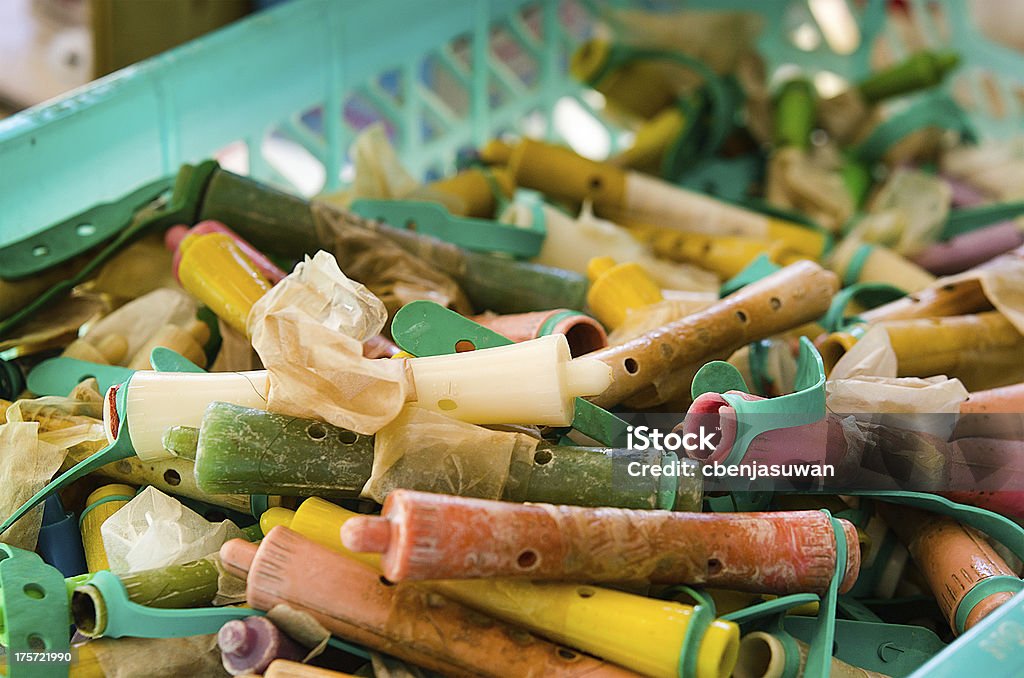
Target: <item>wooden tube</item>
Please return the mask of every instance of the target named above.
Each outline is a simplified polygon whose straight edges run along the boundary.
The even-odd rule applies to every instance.
[[[350,550],[383,553],[384,575],[393,580],[513,577],[552,581],[687,583],[778,594],[825,591],[836,570],[836,540],[827,515],[814,511],[719,514],[676,513],[619,509],[592,509],[544,504],[524,505],[398,490],[387,497],[381,517],[366,516],[350,519],[342,529],[342,541]],[[858,575],[859,553],[855,528],[843,520],[848,547],[842,591],[850,590]]]
[[[709,355],[728,354],[742,346],[815,319],[826,312],[832,297],[838,288],[838,277],[811,261],[801,261],[743,288],[706,309],[652,331],[623,344],[589,354],[609,365],[613,372],[612,385],[591,400],[602,407],[613,406],[651,387],[653,382],[666,374],[704,361]]]
[[[230,540],[220,550],[221,559],[231,573],[246,579],[248,604],[264,611],[283,603],[312,616],[335,635],[449,676],[509,678],[519,676],[610,678],[639,675],[625,669],[577,653],[535,637],[526,632],[493,621],[421,587],[391,584],[372,568],[315,543],[280,525],[272,529],[258,547],[242,540]]]

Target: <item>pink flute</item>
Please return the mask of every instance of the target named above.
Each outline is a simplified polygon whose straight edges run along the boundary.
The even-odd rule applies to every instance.
[[[1015,414],[1024,413],[1024,383],[1021,383],[992,389],[974,392],[970,394],[967,400],[963,402],[960,408],[961,414],[992,414],[996,413]]]
[[[911,258],[916,263],[935,275],[950,275],[961,272],[986,262],[999,255],[1010,251],[1024,244],[1024,234],[1014,222],[1002,222],[997,224],[963,234],[945,242],[933,244]]]
[[[986,438],[973,438],[948,442],[926,433],[887,426],[857,422],[844,424],[843,417],[831,413],[813,424],[769,430],[751,440],[741,463],[786,464],[790,463],[831,464],[837,468],[837,477],[866,471],[868,480],[871,473],[884,474],[892,467],[902,467],[918,479],[911,483],[925,483],[926,487],[910,487],[938,492],[953,499],[1017,517],[1024,517],[1024,492],[988,490],[942,492],[950,488],[977,486],[979,477],[992,487],[1024,488],[1024,466],[1017,461],[1020,456],[1020,441]],[[721,463],[727,459],[736,440],[737,413],[719,393],[704,393],[694,401],[684,421],[677,429],[681,433],[720,428],[720,436],[710,454],[700,450],[684,452],[692,457],[709,463]],[[765,400],[759,396],[734,391],[730,393],[749,401]],[[850,425],[855,426],[857,435],[850,436]]]
[[[287,274],[261,252],[224,224],[213,220],[206,220],[197,224],[190,229],[185,225],[177,225],[169,229],[165,235],[165,244],[168,249],[174,252],[172,267],[175,278],[178,279],[178,271],[181,257],[180,244],[187,235],[201,235],[211,233],[222,233],[230,236],[266,279],[273,285],[280,281]]]
[[[313,542],[280,525],[272,529],[258,545],[237,538],[222,545],[219,558],[229,572],[246,580],[247,603],[253,608],[266,611],[281,603],[311,615],[334,635],[449,676],[486,677],[629,678],[639,674],[542,640],[524,631],[487,618],[420,586],[387,583],[374,568]]]
[[[954,207],[970,207],[982,204],[990,200],[984,193],[970,184],[962,180],[950,176],[942,173],[942,177],[952,189],[952,198],[951,202]]]
[[[352,517],[342,528],[342,543],[352,551],[381,553],[384,573],[392,581],[516,577],[550,581],[686,583],[763,593],[825,592],[836,570],[836,542],[830,519],[820,511],[712,514],[510,503],[396,489],[386,500],[381,516]],[[839,590],[848,591],[857,580],[860,558],[857,534],[851,523],[841,521],[848,544],[845,574]]]
[[[576,357],[607,347],[608,343],[605,329],[597,320],[585,314],[565,309],[557,309],[548,311],[503,315],[488,313],[478,315],[471,318],[476,322],[500,334],[517,343],[552,334],[564,334],[570,347],[571,356]]]

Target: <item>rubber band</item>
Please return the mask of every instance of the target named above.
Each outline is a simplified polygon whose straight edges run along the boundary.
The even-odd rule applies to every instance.
[[[84,509],[79,518],[79,526],[81,527],[83,521],[90,511],[103,504],[114,501],[131,501],[135,496],[119,495],[111,495],[95,501]]]
[[[954,617],[955,629],[958,635],[964,634],[967,619],[977,605],[984,599],[993,594],[1006,592],[1015,594],[1024,589],[1024,580],[1008,575],[1000,575],[984,579],[975,584],[961,600],[957,607]]]
[[[674,589],[685,593],[699,603],[693,606],[680,651],[677,672],[679,678],[691,678],[696,675],[697,663],[701,643],[707,630],[716,618],[715,606],[713,600],[704,594],[683,585]]]
[[[857,249],[850,260],[843,278],[843,284],[845,288],[853,285],[858,282],[864,266],[867,260],[874,249],[874,246],[869,244],[862,244]]]

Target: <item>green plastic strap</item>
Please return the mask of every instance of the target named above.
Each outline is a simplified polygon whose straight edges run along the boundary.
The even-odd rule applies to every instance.
[[[165,177],[145,185],[116,201],[96,205],[66,220],[21,240],[0,248],[0,271],[4,280],[17,280],[35,275],[71,259],[90,250],[129,226],[136,212],[166,193],[174,184],[173,177]]]
[[[971,588],[958,605],[954,616],[955,624],[955,629],[958,635],[964,633],[967,619],[978,603],[992,594],[1006,592],[1015,594],[1024,589],[1024,580],[1012,576],[1002,575],[987,578],[980,581]]]
[[[514,343],[506,337],[432,301],[417,300],[403,306],[396,314],[392,322],[391,331],[395,343],[406,352],[419,357],[451,354],[457,352],[457,346],[462,342],[469,342],[474,350],[510,345]],[[609,447],[620,446],[629,425],[619,417],[582,398],[574,400],[574,417],[572,427],[581,433]]]
[[[722,616],[723,619],[740,624],[745,624],[758,619],[784,613],[793,608],[808,604],[820,602],[820,597],[812,593],[798,593],[784,596],[758,603]]]
[[[258,520],[269,508],[269,495],[255,494],[250,495],[250,509],[252,516]]]
[[[1000,222],[1016,218],[1024,214],[1024,201],[1015,201],[967,208],[951,211],[941,233],[940,238],[945,240]]]
[[[977,141],[977,135],[963,109],[944,92],[922,94],[911,106],[878,125],[864,142],[852,151],[858,159],[868,162],[878,162],[898,142],[913,132],[930,127],[936,127],[959,131],[967,142]]]
[[[351,206],[351,211],[365,218],[378,220],[397,227],[410,229],[422,234],[429,235],[472,251],[490,253],[501,253],[523,258],[531,258],[539,255],[546,233],[544,223],[533,219],[529,226],[521,227],[492,220],[454,216],[441,204],[427,201],[405,200],[380,200],[358,199]]]
[[[832,516],[827,509],[821,509],[829,518],[834,532],[836,543],[836,565],[835,572],[824,597],[820,600],[815,631],[807,655],[805,666],[805,674],[811,676],[830,676],[835,631],[836,611],[839,584],[844,579],[847,559],[847,546],[845,533],[839,520]]]
[[[679,484],[679,477],[675,474],[662,474],[659,478],[657,496],[657,503],[656,508],[670,511],[674,509],[677,497]],[[665,450],[661,461],[663,466],[666,460],[669,460],[673,468],[678,462],[678,457],[673,451]]]
[[[481,165],[479,169],[487,184],[495,203],[495,214],[500,215],[512,201],[506,196],[494,175],[493,169],[489,167]]]
[[[154,370],[160,372],[205,373],[205,370],[183,356],[169,348],[159,346],[152,349],[150,356],[150,363]]]
[[[819,322],[828,333],[841,331],[851,324],[861,321],[855,316],[848,317],[844,315],[846,307],[851,301],[855,300],[867,308],[873,308],[906,296],[906,292],[887,283],[865,282],[850,285],[842,289],[834,296],[829,309]]]
[[[583,315],[586,315],[577,311],[569,310],[565,310],[549,317],[541,326],[538,331],[538,336],[546,336],[552,334],[555,326],[559,323],[564,320]]]
[[[859,246],[851,257],[843,277],[843,283],[844,287],[850,287],[858,282],[864,266],[874,249],[873,245],[864,243]]]
[[[737,291],[747,285],[758,281],[782,269],[782,267],[772,262],[766,254],[761,254],[752,261],[741,271],[732,278],[722,284],[719,294],[723,298]]]
[[[767,431],[805,425],[820,421],[825,415],[825,372],[822,358],[809,339],[801,336],[794,393],[758,401],[749,401],[734,393],[727,393],[720,390],[723,383],[721,377],[729,370],[733,371],[735,380],[742,384],[742,377],[734,367],[721,361],[714,361],[703,366],[694,377],[691,392],[694,398],[706,392],[721,393],[723,398],[735,410],[737,431],[736,438],[728,456],[722,463],[726,465],[735,465],[741,462],[751,442],[759,435]],[[708,374],[716,375],[713,380]],[[741,390],[734,388],[725,390]]]
[[[79,517],[79,525],[81,526],[86,516],[95,508],[106,503],[117,501],[131,501],[135,496],[121,495],[111,495],[102,498],[90,504],[84,509]]]
[[[30,371],[27,378],[28,389],[39,396],[48,396],[52,395],[65,397],[82,381],[90,377],[96,378],[100,394],[105,394],[111,386],[126,382],[136,371],[125,367],[107,365],[65,357],[56,357],[41,362]]]
[[[684,592],[698,602],[693,608],[684,636],[680,651],[677,671],[679,678],[690,678],[697,675],[696,669],[700,646],[706,631],[715,620],[716,613],[713,600],[704,594],[688,587],[680,586],[672,589]]]
[[[16,661],[16,652],[31,651],[67,652],[70,648],[68,628],[70,623],[70,609],[64,578],[57,569],[46,564],[37,554],[0,543],[0,642],[8,651],[8,672],[13,678],[22,677],[30,678],[54,676],[54,664],[33,664]]]
[[[78,285],[92,277],[102,266],[124,247],[148,232],[182,223],[191,224],[195,222],[207,185],[219,165],[211,160],[194,167],[186,165],[178,174],[171,199],[165,207],[144,219],[129,224],[74,276],[55,284],[26,306],[0,322],[0,336],[42,309],[68,294]]]
[[[772,341],[767,339],[751,343],[748,348],[748,365],[754,389],[758,394],[765,395],[769,394],[774,381],[768,373],[767,361]]]

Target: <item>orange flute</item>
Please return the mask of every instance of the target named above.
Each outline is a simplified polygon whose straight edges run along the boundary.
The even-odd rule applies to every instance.
[[[1024,413],[1024,383],[1017,384],[970,393],[968,399],[961,404],[960,414],[1019,414]]]
[[[971,609],[959,610],[961,604],[975,586],[986,579],[1003,576],[1016,578],[1015,574],[1000,556],[975,532],[948,517],[921,511],[910,507],[879,503],[878,510],[882,518],[904,543],[935,596],[954,633],[961,634],[972,627],[1013,597],[1014,587],[995,587],[990,594],[977,601]]]
[[[352,551],[383,553],[382,570],[391,581],[501,577],[517,577],[541,580],[603,582],[641,581],[694,584],[765,593],[825,592],[836,570],[836,540],[829,517],[818,511],[711,514],[509,503],[399,490],[388,496],[381,516],[352,517],[342,528],[342,543]],[[841,520],[847,542],[847,558],[840,592],[848,591],[856,581],[860,557],[855,527]]]
[[[224,544],[220,551],[221,562],[229,572],[246,580],[247,604],[264,612],[281,603],[311,615],[334,635],[449,676],[538,677],[627,678],[639,674],[543,640],[527,632],[487,618],[422,587],[385,582],[373,568],[309,540],[283,526],[277,526],[257,545],[237,538]]]

